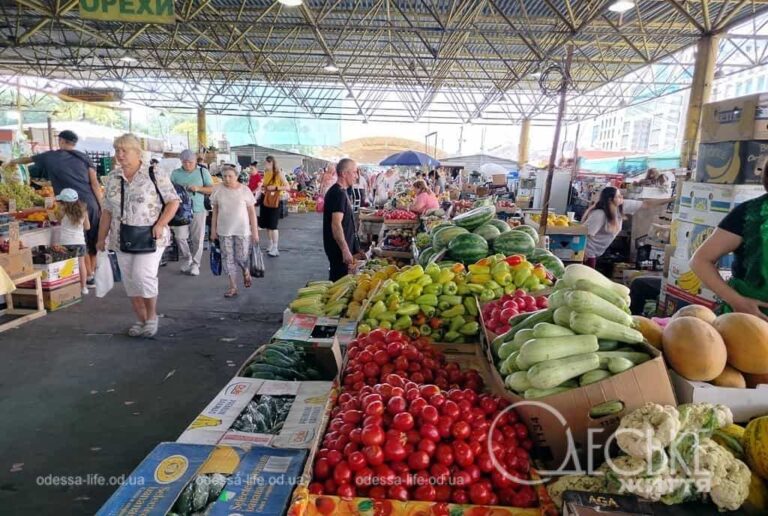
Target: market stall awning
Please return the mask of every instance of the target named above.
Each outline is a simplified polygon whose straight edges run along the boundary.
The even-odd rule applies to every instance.
[[[380,166],[401,166],[420,167],[425,166],[431,168],[440,167],[440,162],[428,155],[424,153],[416,151],[406,151],[389,156],[380,162]]]

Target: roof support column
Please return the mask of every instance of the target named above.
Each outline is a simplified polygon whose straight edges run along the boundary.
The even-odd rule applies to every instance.
[[[698,42],[694,70],[685,123],[681,152],[681,167],[691,169],[695,161],[700,135],[700,129],[702,106],[709,102],[718,50],[718,37],[713,35],[705,35]]]
[[[201,151],[207,147],[206,117],[206,112],[204,108],[200,107],[197,111],[197,143],[198,151]]]
[[[518,165],[521,170],[527,164],[529,157],[529,142],[530,126],[531,120],[528,118],[524,118],[522,122],[518,148]]]

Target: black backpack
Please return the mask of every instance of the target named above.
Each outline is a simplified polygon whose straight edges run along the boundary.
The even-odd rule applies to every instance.
[[[175,190],[180,200],[179,206],[172,220],[170,221],[169,226],[175,227],[189,225],[193,218],[193,211],[192,200],[188,193],[184,187],[176,184],[173,184]]]

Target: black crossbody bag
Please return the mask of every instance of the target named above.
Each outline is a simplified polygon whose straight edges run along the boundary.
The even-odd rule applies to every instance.
[[[153,229],[154,225],[146,226],[135,226],[124,224],[122,221],[124,214],[125,180],[121,176],[121,220],[119,229],[120,235],[120,251],[132,254],[145,254],[157,252],[157,245],[153,233]],[[157,185],[155,178],[154,171],[149,172],[150,178],[161,201],[163,208],[165,207],[165,203]]]

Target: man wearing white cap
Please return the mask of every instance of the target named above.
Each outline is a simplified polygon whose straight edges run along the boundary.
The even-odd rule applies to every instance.
[[[197,165],[195,153],[187,149],[182,152],[180,156],[182,167],[173,171],[171,175],[171,182],[184,188],[189,192],[192,199],[193,211],[193,219],[189,225],[172,227],[179,250],[181,265],[181,272],[196,276],[200,274],[200,265],[202,256],[207,214],[205,206],[205,195],[211,195],[213,188],[212,177],[207,169]]]

